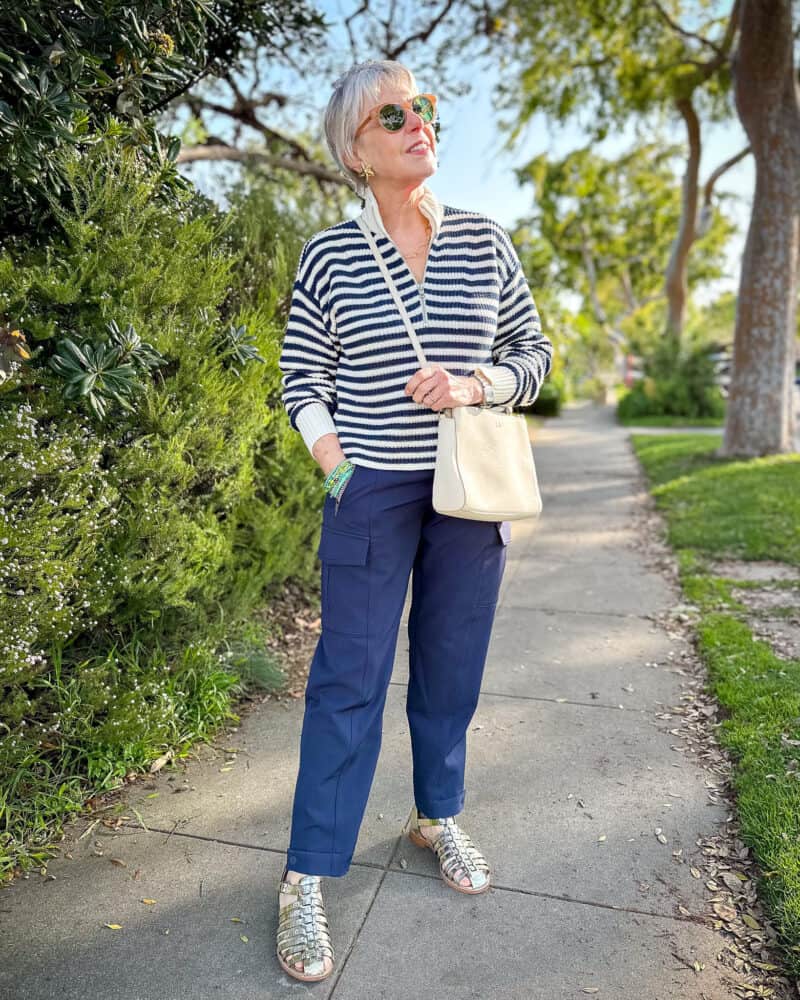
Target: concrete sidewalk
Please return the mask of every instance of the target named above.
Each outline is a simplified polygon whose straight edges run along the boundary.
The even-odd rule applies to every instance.
[[[702,767],[671,749],[670,721],[657,718],[681,700],[681,679],[671,660],[680,642],[657,629],[649,616],[681,601],[646,564],[636,543],[636,514],[642,502],[636,465],[624,430],[613,425],[608,409],[573,408],[539,434],[534,444],[546,511],[538,522],[515,522],[480,703],[469,737],[466,807],[460,822],[486,853],[493,870],[493,890],[477,898],[452,892],[439,879],[434,856],[398,836],[412,804],[409,742],[404,710],[407,644],[403,627],[386,707],[383,747],[353,866],[347,878],[322,880],[336,951],[335,975],[319,984],[300,984],[282,973],[275,957],[276,891],[287,844],[303,702],[265,703],[248,712],[240,729],[199,750],[197,761],[131,785],[119,828],[73,824],[63,847],[73,855],[50,862],[48,876],[19,880],[0,895],[1,1000],[81,1000],[106,993],[119,1000],[252,1000],[302,994],[346,1000],[465,1000],[484,997],[542,1000],[594,996],[630,1000],[712,1000],[734,996],[725,968],[715,961],[723,941],[705,924],[704,883],[690,875],[698,838],[716,833],[727,812],[708,798]]]

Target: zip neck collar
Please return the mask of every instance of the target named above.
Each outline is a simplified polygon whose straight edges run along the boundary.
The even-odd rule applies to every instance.
[[[418,204],[419,209],[430,223],[432,232],[431,241],[436,239],[440,230],[444,213],[443,205],[428,187],[424,185],[423,194]],[[391,240],[383,222],[377,200],[371,188],[367,186],[363,208],[361,214],[371,231],[385,236]]]

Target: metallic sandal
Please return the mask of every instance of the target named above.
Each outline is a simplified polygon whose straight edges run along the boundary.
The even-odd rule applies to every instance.
[[[454,817],[438,818],[419,817],[418,808],[414,807],[404,830],[415,845],[433,850],[437,855],[443,880],[449,886],[458,891],[469,894],[476,894],[486,891],[490,886],[490,869],[484,857],[468,835],[457,824]],[[420,833],[420,826],[436,826],[441,825],[443,829],[433,842]],[[468,877],[472,886],[467,887],[460,884],[459,879]]]
[[[331,974],[325,971],[325,958],[335,959],[320,886],[320,876],[304,874],[296,885],[285,880],[287,870],[285,868],[278,891],[296,896],[295,902],[279,907],[279,916],[277,938],[277,954],[280,965],[291,976],[302,981],[319,981]],[[295,962],[303,962],[302,972],[294,967]]]

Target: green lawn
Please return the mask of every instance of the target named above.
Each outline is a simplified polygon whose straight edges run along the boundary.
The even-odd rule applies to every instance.
[[[732,581],[711,575],[709,559],[728,557],[746,560],[774,560],[800,566],[800,455],[779,456],[743,462],[717,459],[714,454],[720,443],[719,435],[682,435],[657,436],[633,435],[633,445],[650,481],[652,492],[667,522],[670,542],[678,554],[685,597],[699,608],[698,645],[707,665],[711,689],[726,715],[717,731],[720,743],[728,749],[734,762],[733,779],[742,839],[750,846],[760,866],[759,891],[775,925],[789,974],[800,976],[800,747],[793,742],[800,741],[800,661],[779,659],[767,644],[754,639],[743,615],[744,607],[731,596]],[[792,595],[800,603],[800,587]]]
[[[690,419],[685,417],[667,416],[648,416],[625,418],[618,415],[617,420],[620,425],[635,427],[722,427],[724,423],[724,418],[707,417]]]

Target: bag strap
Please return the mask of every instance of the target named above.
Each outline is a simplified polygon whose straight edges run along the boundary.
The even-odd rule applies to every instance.
[[[420,363],[422,367],[427,365],[427,360],[409,317],[405,306],[393,280],[383,257],[378,250],[374,237],[362,216],[358,216],[355,220],[366,238],[387,283],[394,300],[398,307]]]
[[[408,334],[411,340],[421,366],[427,365],[427,360],[409,317],[405,306],[393,280],[384,259],[377,248],[376,242],[363,216],[357,216],[355,221],[363,233],[367,240],[401,314]],[[503,404],[493,407],[486,407],[487,411],[511,413],[513,408],[508,404]],[[452,416],[453,407],[449,407],[439,412],[440,416],[446,414]]]

